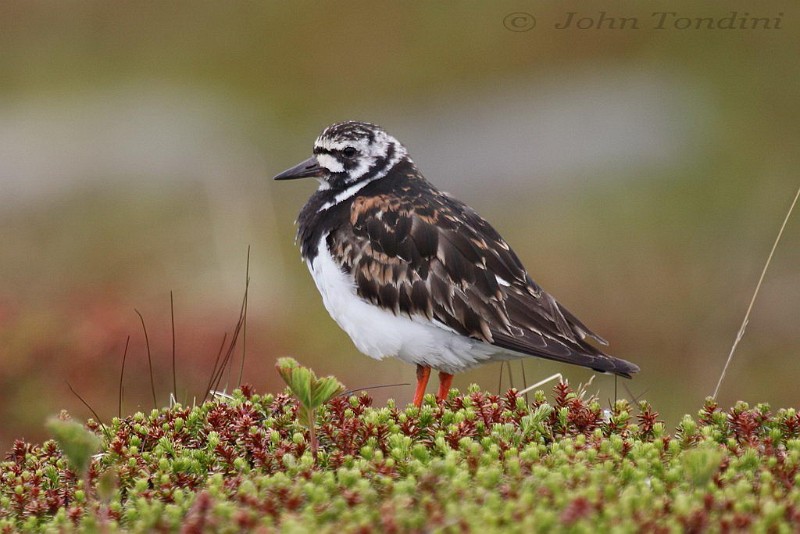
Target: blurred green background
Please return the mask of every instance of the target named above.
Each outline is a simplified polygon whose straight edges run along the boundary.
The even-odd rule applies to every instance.
[[[323,374],[334,373],[350,388],[413,382],[414,368],[395,361],[376,362],[359,354],[327,314],[293,243],[294,219],[315,183],[272,183],[271,176],[308,156],[317,133],[329,123],[354,118],[378,123],[405,143],[428,179],[477,208],[515,247],[534,278],[611,343],[610,351],[643,367],[635,380],[618,382],[619,395],[649,398],[671,426],[686,412],[694,412],[714,387],[776,233],[800,180],[800,10],[796,2],[593,2],[553,3],[499,2],[43,2],[9,1],[0,4],[0,446],[5,451],[14,438],[42,439],[44,417],[65,408],[82,419],[91,414],[67,388],[67,382],[105,419],[118,414],[119,374],[126,337],[131,337],[123,388],[122,414],[152,407],[145,342],[135,308],[148,324],[159,404],[165,404],[172,389],[170,291],[175,295],[177,398],[189,402],[202,395],[224,334],[233,332],[244,288],[247,248],[251,246],[249,315],[244,380],[262,391],[281,388],[273,366],[277,356],[291,355]],[[778,250],[720,396],[723,405],[738,399],[796,405],[800,367],[800,221],[796,213]],[[779,28],[742,30],[654,28],[656,11],[676,12],[672,18],[764,17],[779,20]],[[555,29],[574,10],[580,18],[638,17],[639,29]],[[592,376],[584,370],[529,359],[524,368],[528,383],[560,371],[576,384]],[[456,376],[455,385],[498,388],[499,364]],[[598,375],[591,388],[607,403],[614,395],[614,378]],[[377,403],[389,397],[410,401],[411,386],[374,390]],[[517,11],[536,16],[531,31],[514,31],[522,20],[506,18]],[[236,370],[222,384],[235,387],[240,357],[237,349]],[[512,365],[515,386],[523,382],[519,363]]]

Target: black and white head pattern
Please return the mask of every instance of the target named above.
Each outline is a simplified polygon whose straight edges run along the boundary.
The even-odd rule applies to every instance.
[[[400,161],[408,158],[406,148],[398,141],[378,126],[368,123],[353,121],[348,121],[334,124],[326,128],[315,141],[313,152],[320,166],[327,171],[327,175],[319,178],[321,190],[330,189],[342,192],[348,188],[362,186],[384,176]]]

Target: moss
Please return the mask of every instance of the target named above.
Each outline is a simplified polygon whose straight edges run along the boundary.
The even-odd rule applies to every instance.
[[[435,530],[530,531],[664,530],[741,529],[777,531],[800,529],[800,418],[794,409],[772,411],[768,406],[739,403],[725,412],[709,399],[695,417],[686,416],[671,435],[650,405],[618,401],[605,412],[594,399],[585,399],[561,383],[550,401],[538,391],[529,405],[512,390],[500,397],[472,387],[464,394],[453,391],[443,404],[428,396],[422,408],[374,407],[368,395],[337,397],[317,408],[315,429],[319,447],[316,461],[312,455],[307,418],[299,419],[297,401],[288,394],[260,395],[247,386],[228,399],[217,399],[192,408],[179,405],[112,421],[104,431],[92,420],[86,427],[101,443],[101,453],[90,458],[85,476],[78,474],[54,440],[38,445],[18,440],[0,466],[0,533],[22,530],[61,531],[72,527],[87,530],[237,531],[260,528],[285,531],[370,531],[402,532]]]

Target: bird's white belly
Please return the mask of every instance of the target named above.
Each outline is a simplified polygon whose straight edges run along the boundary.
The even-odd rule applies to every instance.
[[[450,373],[459,372],[490,359],[514,357],[501,349],[459,334],[440,323],[428,321],[427,317],[398,315],[365,301],[356,294],[356,288],[352,277],[341,270],[332,259],[323,235],[318,247],[318,254],[309,268],[328,312],[341,328],[348,334],[359,351],[375,359],[381,359],[391,356],[413,364],[419,364]]]

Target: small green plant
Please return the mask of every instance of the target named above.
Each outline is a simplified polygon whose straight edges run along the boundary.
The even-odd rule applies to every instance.
[[[314,458],[317,459],[318,447],[315,428],[316,422],[316,410],[335,396],[343,392],[345,388],[336,378],[331,376],[318,378],[312,370],[302,366],[292,358],[287,357],[278,359],[276,366],[279,373],[299,402],[298,417],[299,421],[308,428],[310,445]]]
[[[94,433],[79,423],[70,419],[65,411],[60,416],[51,418],[47,425],[59,447],[64,453],[74,471],[82,476],[86,474],[92,455],[98,451],[101,445],[101,439]]]

